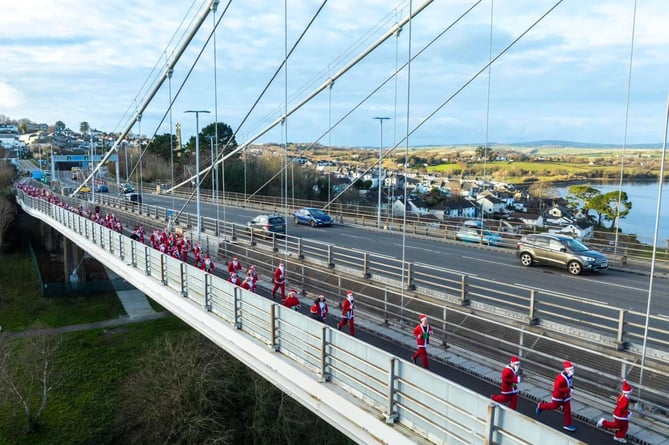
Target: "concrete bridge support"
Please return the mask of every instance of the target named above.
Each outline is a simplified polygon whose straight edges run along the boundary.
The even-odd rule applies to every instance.
[[[63,246],[64,264],[64,271],[66,279],[69,282],[74,283],[85,280],[86,273],[85,272],[85,264],[83,260],[85,253],[80,247],[65,237]]]

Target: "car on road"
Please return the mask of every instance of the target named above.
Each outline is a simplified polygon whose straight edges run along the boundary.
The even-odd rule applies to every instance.
[[[521,238],[517,243],[516,254],[522,265],[529,267],[535,264],[543,264],[551,266],[565,268],[573,275],[579,275],[585,271],[599,271],[607,269],[609,264],[608,259],[604,254],[591,249],[580,241],[565,235],[549,234],[529,234]]]
[[[503,238],[498,234],[485,229],[468,226],[462,226],[455,234],[456,239],[465,242],[480,243],[491,246],[498,246],[503,244]]]
[[[326,226],[331,226],[333,223],[333,218],[327,213],[321,209],[317,208],[300,208],[294,212],[293,216],[295,224],[307,224],[313,227]]]
[[[123,195],[125,200],[135,204],[141,204],[142,202],[142,198],[141,194],[134,192],[130,192],[132,193],[126,193]]]
[[[90,187],[86,185],[83,185],[79,190],[80,193],[90,193],[91,191]]]
[[[124,194],[135,192],[134,186],[132,184],[126,183],[121,185],[120,192]]]
[[[109,189],[107,185],[102,184],[98,184],[95,188],[95,191],[99,193],[108,193],[109,191]]]
[[[274,234],[279,235],[285,235],[286,231],[286,222],[284,216],[273,214],[262,214],[255,217],[251,220],[247,222],[247,228],[250,233],[258,233],[266,235]]]

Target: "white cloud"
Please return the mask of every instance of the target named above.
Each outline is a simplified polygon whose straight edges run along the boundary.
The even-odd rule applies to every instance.
[[[207,0],[196,0],[193,4],[170,0],[91,2],[82,0],[36,1],[4,4],[0,24],[0,60],[4,60],[0,90],[0,114],[50,123],[60,120],[75,128],[84,120],[101,129],[120,131],[144,98],[186,34],[180,23],[189,24],[200,14]],[[539,139],[578,139],[590,142],[621,143],[631,43],[633,3],[616,0],[600,0],[589,2],[565,1],[492,66],[488,139],[500,142]],[[411,63],[411,88],[407,91],[406,70],[394,81],[383,87],[332,132],[332,144],[376,146],[379,132],[369,117],[381,113],[395,117],[394,127],[405,130],[407,94],[411,95],[410,121],[414,126],[445,102],[488,62],[491,2],[485,0]],[[288,0],[287,39],[283,2],[247,0],[231,3],[216,34],[218,103],[219,118],[237,127],[280,64],[287,44],[291,47],[322,2],[318,1]],[[287,83],[282,69],[240,132],[250,137],[284,111],[285,84],[291,107],[352,60],[408,12],[409,1],[388,4],[387,0],[342,0],[327,3],[289,60]],[[471,0],[435,1],[394,39],[389,40],[288,121],[289,139],[308,141],[324,132],[329,119],[336,121],[361,101],[407,58],[409,31],[412,39],[411,54],[415,54],[475,2]],[[664,0],[648,0],[637,5],[630,115],[630,143],[657,142],[666,98],[669,36],[665,29],[669,14]],[[459,143],[483,140],[486,135],[487,71],[456,96],[410,138],[417,144]],[[493,55],[507,45],[556,2],[547,0],[507,0],[494,2]],[[210,43],[175,102],[173,121],[183,121],[183,134],[193,133],[195,124],[181,112],[191,107],[214,109],[214,61]],[[175,97],[213,23],[210,15],[174,70],[172,92]],[[169,100],[166,82],[144,114],[142,133],[167,132],[166,125],[156,128]],[[266,137],[277,139],[281,131],[273,131]],[[220,1],[217,18],[228,2]],[[413,0],[413,9],[423,2]]]

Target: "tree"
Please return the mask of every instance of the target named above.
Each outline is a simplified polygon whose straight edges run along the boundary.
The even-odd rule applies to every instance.
[[[80,124],[80,133],[84,134],[88,132],[90,130],[90,126],[88,122],[86,121],[82,121]]]
[[[592,207],[591,200],[602,193],[600,191],[587,185],[575,185],[570,187],[569,187],[566,199],[570,206],[574,209],[581,212],[587,216]]]
[[[627,194],[622,191],[613,191],[605,194],[601,194],[594,197],[591,201],[592,209],[597,212],[598,216],[597,226],[602,226],[602,219],[612,222],[609,228],[613,228],[615,223],[616,218],[623,218],[628,215],[632,207],[632,203],[629,202]]]
[[[26,433],[32,433],[38,429],[51,392],[56,386],[57,379],[55,369],[52,365],[52,359],[62,343],[61,336],[43,335],[18,340],[4,338],[0,343],[0,391],[1,399],[12,401],[19,406],[21,411],[25,414],[26,425]]]
[[[56,131],[62,131],[66,129],[66,126],[64,122],[59,120],[54,124],[54,126]]]
[[[147,151],[153,153],[157,155],[161,158],[168,162],[172,159],[171,155],[171,151],[178,149],[176,141],[176,136],[166,133],[162,135],[156,135],[147,147]],[[178,160],[183,158],[178,156],[174,156],[174,161],[178,163]]]
[[[216,123],[213,123],[201,129],[199,136],[200,151],[210,153],[211,151],[211,137],[218,136],[218,140],[214,141],[215,147],[219,152],[224,149],[226,154],[237,148],[237,143],[230,125],[220,122]],[[191,137],[187,145],[189,150],[194,153],[196,144],[195,137]]]

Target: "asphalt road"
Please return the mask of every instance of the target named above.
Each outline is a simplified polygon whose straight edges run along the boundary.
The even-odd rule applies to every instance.
[[[314,228],[304,225],[296,225],[288,217],[288,234],[308,240],[312,240],[348,249],[352,252],[362,252],[399,259],[421,264],[423,268],[437,267],[456,274],[462,274],[490,281],[491,286],[500,283],[528,296],[530,289],[555,293],[585,302],[593,301],[606,306],[645,313],[649,297],[650,277],[611,269],[597,273],[588,273],[578,276],[572,276],[565,270],[541,266],[525,267],[520,264],[513,249],[501,248],[482,248],[470,243],[407,236],[404,242],[402,235],[394,232],[385,232],[343,225],[336,225],[326,228]],[[223,206],[201,203],[201,213],[203,217],[216,218],[245,226],[248,221],[258,214],[258,210]],[[669,298],[669,280],[654,278],[650,314],[669,319]],[[144,190],[143,203],[181,210],[185,200],[164,195],[153,195]],[[57,176],[63,183],[73,185],[69,172],[58,172]],[[196,206],[193,198],[182,210],[195,215]]]

